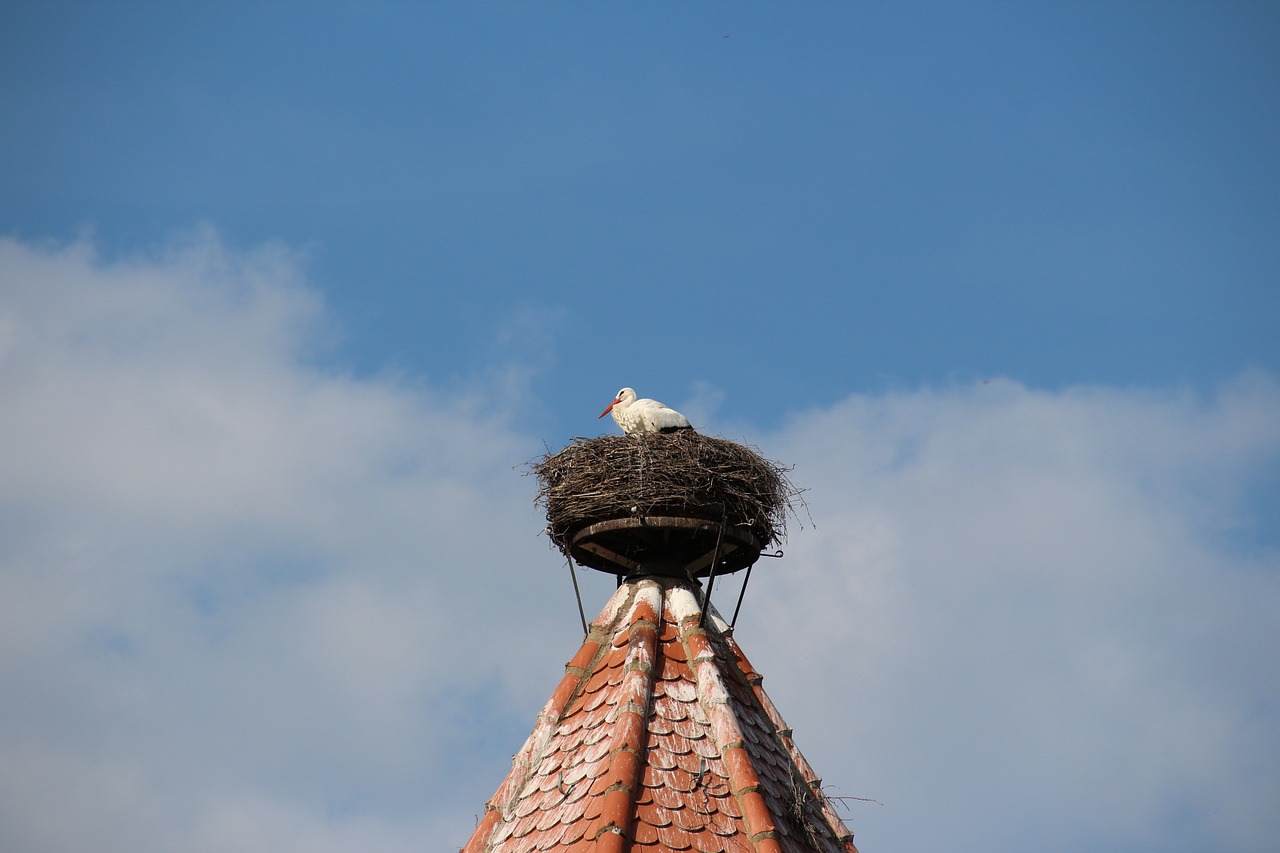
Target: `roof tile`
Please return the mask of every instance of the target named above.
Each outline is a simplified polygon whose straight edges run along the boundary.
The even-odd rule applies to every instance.
[[[567,826],[560,842],[566,845],[573,845],[583,838],[587,828],[587,822],[584,820],[579,820]]]
[[[535,851],[698,851],[702,853],[856,853],[849,832],[821,791],[820,782],[791,740],[789,729],[763,690],[759,676],[713,610],[700,626],[699,596],[682,581],[648,578],[623,584],[603,610],[538,719],[533,733],[514,759],[511,771],[491,800],[464,853],[531,853]]]
[[[692,845],[686,832],[671,825],[661,827],[657,830],[659,839],[664,849],[677,851],[690,849]]]

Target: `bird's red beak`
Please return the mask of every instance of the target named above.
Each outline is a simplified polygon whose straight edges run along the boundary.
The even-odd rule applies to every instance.
[[[598,417],[598,419],[603,417],[608,414],[617,403],[620,402],[620,398],[615,398],[615,400],[609,404],[609,405]]]

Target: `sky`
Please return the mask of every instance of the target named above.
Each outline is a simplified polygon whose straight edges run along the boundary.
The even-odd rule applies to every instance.
[[[681,408],[702,432],[743,442],[788,465],[808,507],[790,521],[784,556],[754,572],[736,634],[810,762],[836,795],[862,852],[945,850],[1267,851],[1280,831],[1280,618],[1280,12],[1270,3],[526,4],[15,2],[0,7],[0,848],[13,852],[450,850],[463,844],[582,637],[567,567],[546,539],[527,463],[577,437],[616,432],[599,414],[622,384]],[[588,618],[605,604],[612,579],[580,572]],[[737,598],[737,578],[716,587],[723,611]]]

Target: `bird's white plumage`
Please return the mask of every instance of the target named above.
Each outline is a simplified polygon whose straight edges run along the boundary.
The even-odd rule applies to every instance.
[[[647,398],[637,398],[636,392],[631,387],[624,387],[619,391],[614,400],[600,415],[610,414],[622,430],[629,435],[692,429],[690,422],[683,414],[655,400]]]

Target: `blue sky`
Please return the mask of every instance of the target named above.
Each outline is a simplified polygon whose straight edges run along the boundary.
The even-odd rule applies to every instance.
[[[701,379],[724,391],[725,415],[759,422],[860,391],[1005,373],[1047,388],[1085,383],[1205,385],[1253,366],[1276,370],[1280,118],[1280,19],[1270,4],[825,4],[798,11],[755,4],[582,9],[579,5],[437,4],[425,10],[398,4],[83,4],[61,15],[21,2],[5,12],[1,230],[33,239],[68,238],[91,228],[106,255],[153,250],[177,229],[208,221],[234,246],[279,239],[307,253],[307,272],[341,319],[344,341],[334,359],[370,372],[392,363],[446,383],[468,380],[507,357],[532,358],[531,394],[546,406],[537,427],[554,438],[582,430],[560,414],[628,384],[676,398]]]
[[[0,847],[10,850],[448,849],[461,843],[577,643],[568,579],[544,540],[523,461],[614,425],[594,418],[624,383],[683,409],[698,426],[794,465],[812,512],[747,604],[740,637],[814,767],[850,795],[877,799],[846,816],[863,849],[1264,849],[1279,831],[1280,695],[1269,677],[1280,593],[1280,12],[1269,3],[565,4],[9,3],[0,12],[0,666],[0,741]],[[602,606],[610,581],[586,576],[587,610]]]

